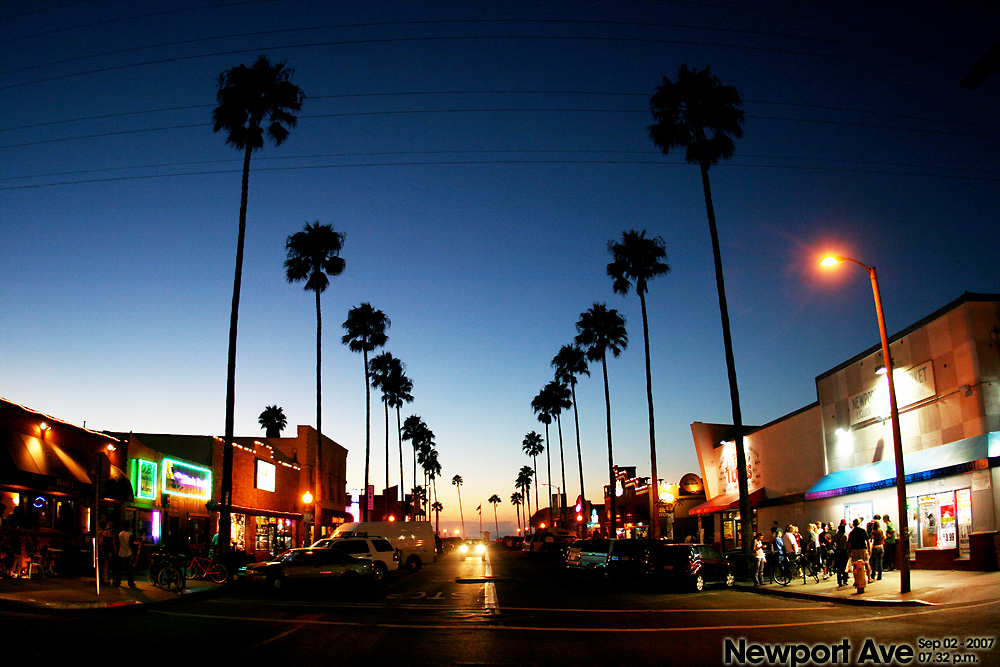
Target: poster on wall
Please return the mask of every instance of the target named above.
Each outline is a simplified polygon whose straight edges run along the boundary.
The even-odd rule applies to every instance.
[[[911,560],[915,559],[915,553],[918,546],[918,512],[917,499],[914,497],[907,497],[907,504],[908,523],[907,528],[909,536],[909,556]]]
[[[955,496],[954,492],[945,492],[937,495],[937,499],[939,511],[939,520],[938,547],[955,548],[957,541],[957,528],[956,519]]]
[[[971,489],[961,489],[956,492],[956,518],[958,526],[958,557],[963,559],[971,557],[971,552],[970,537],[972,530],[972,514]]]
[[[932,548],[938,546],[938,534],[939,530],[938,517],[938,503],[937,496],[933,495],[926,495],[918,497],[919,526],[919,546],[922,548]]]

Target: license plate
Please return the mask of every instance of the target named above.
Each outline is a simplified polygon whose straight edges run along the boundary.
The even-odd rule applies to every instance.
[[[665,565],[664,564],[663,569],[668,571],[673,569],[673,566],[671,565]]]

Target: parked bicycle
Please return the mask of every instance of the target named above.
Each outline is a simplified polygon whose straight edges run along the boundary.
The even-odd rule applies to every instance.
[[[782,585],[787,586],[792,580],[801,576],[804,584],[806,584],[810,575],[815,581],[815,583],[819,583],[820,577],[818,572],[810,558],[805,554],[791,554],[785,556],[778,564],[774,572],[775,580]]]
[[[178,556],[161,551],[156,553],[150,554],[148,562],[148,579],[150,583],[168,591],[175,591],[184,587],[185,581],[182,571],[182,565]]]
[[[186,579],[192,579],[197,578],[204,579],[206,576],[216,583],[224,583],[228,577],[228,570],[224,564],[208,557],[203,557],[195,555],[184,570],[184,575]]]

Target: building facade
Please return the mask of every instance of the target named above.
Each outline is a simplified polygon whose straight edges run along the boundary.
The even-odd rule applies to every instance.
[[[1000,311],[1000,295],[966,294],[889,339],[903,445],[909,535],[897,549],[897,558],[908,553],[913,567],[984,570],[997,568],[997,536],[1000,531]],[[796,524],[803,530],[807,524],[888,515],[897,526],[899,521],[887,383],[882,366],[881,346],[875,346],[815,378],[818,402],[762,427],[750,430],[744,441],[748,464],[747,474],[758,526]],[[710,500],[695,511],[719,527],[726,547],[726,522],[735,519],[738,505],[735,487],[734,444],[725,426],[694,423],[691,428]]]

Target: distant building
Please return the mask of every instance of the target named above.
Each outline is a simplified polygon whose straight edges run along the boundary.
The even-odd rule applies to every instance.
[[[909,533],[897,546],[897,559],[908,551],[914,568],[997,569],[996,539],[1000,532],[1000,295],[966,294],[890,338],[903,444]],[[745,440],[748,482],[757,530],[767,533],[772,522],[797,525],[803,532],[809,523],[850,521],[887,515],[898,526],[895,467],[886,381],[879,373],[882,368],[881,345],[876,345],[815,378],[818,401],[761,427],[749,427]],[[694,423],[692,432],[709,500],[692,511],[712,524],[722,548],[739,546],[738,494],[732,426]]]
[[[617,536],[625,538],[645,538],[649,536],[650,519],[649,493],[651,489],[649,477],[636,477],[636,466],[615,467],[615,488],[604,485],[605,511],[601,513],[601,529],[604,535],[610,535],[610,493],[616,493],[615,499]],[[705,537],[699,534],[698,519],[690,517],[689,510],[705,501],[704,487],[697,475],[688,472],[677,484],[668,484],[661,481],[657,495],[657,520],[660,538],[682,541],[690,537],[700,541]]]

